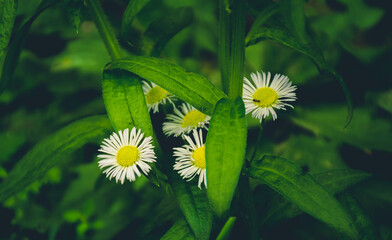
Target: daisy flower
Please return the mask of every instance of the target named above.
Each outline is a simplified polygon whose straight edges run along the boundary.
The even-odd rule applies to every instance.
[[[180,135],[189,134],[193,129],[200,128],[205,128],[207,131],[208,129],[206,125],[210,122],[210,116],[207,115],[199,111],[189,104],[185,103],[180,106],[181,110],[174,108],[174,114],[169,114],[166,119],[169,121],[163,123],[163,132],[168,136],[173,135],[176,137]]]
[[[174,155],[176,158],[174,166],[174,170],[177,170],[182,177],[187,179],[187,181],[191,181],[195,176],[199,175],[198,186],[200,189],[203,182],[205,187],[207,188],[206,169],[205,148],[201,128],[198,133],[197,130],[193,130],[193,134],[194,142],[190,137],[185,135],[185,139],[188,143],[188,145],[183,145],[182,147],[174,148]]]
[[[295,107],[285,102],[291,102],[297,100],[296,95],[294,91],[298,88],[292,85],[292,83],[285,75],[276,74],[270,83],[271,75],[268,71],[268,74],[257,72],[257,74],[253,73],[251,75],[252,81],[251,81],[244,77],[243,92],[243,99],[245,104],[246,114],[252,113],[252,117],[260,119],[260,122],[271,114],[274,121],[278,117],[274,109],[281,109],[286,110],[285,107],[287,106],[293,108]]]
[[[154,151],[153,152],[154,147],[152,144],[152,136],[144,138],[144,133],[134,127],[130,132],[128,128],[123,131],[119,130],[118,134],[114,132],[110,137],[103,140],[101,147],[98,151],[105,153],[97,156],[101,159],[98,163],[98,165],[101,169],[107,167],[103,172],[109,179],[116,178],[116,184],[119,180],[123,184],[126,178],[131,182],[136,180],[136,174],[139,178],[141,175],[140,169],[146,176],[148,174],[151,168],[148,164],[156,161],[156,157]]]
[[[153,83],[149,83],[145,81],[143,81],[143,90],[146,97],[146,100],[149,111],[153,108],[153,113],[159,112],[159,104],[166,104],[166,100],[167,101],[173,104],[174,97],[175,96],[170,93],[161,87]]]

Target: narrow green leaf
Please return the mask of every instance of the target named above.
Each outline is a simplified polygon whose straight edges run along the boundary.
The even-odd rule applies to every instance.
[[[168,41],[184,28],[191,24],[194,15],[192,7],[181,7],[173,10],[163,17],[156,20],[149,25],[144,35],[143,42],[141,48],[143,55],[148,56],[159,56],[160,53],[166,45]]]
[[[151,81],[162,87],[171,93],[190,104],[199,110],[209,115],[211,115],[216,102],[223,97],[225,97],[225,94],[213,85],[208,79],[201,75],[194,73],[190,73],[177,65],[161,59],[149,57],[134,56],[129,58],[115,61],[108,66],[108,69],[122,69],[133,73],[144,79]]]
[[[43,177],[45,173],[61,161],[63,157],[82,147],[85,144],[89,142],[97,142],[107,136],[112,130],[112,128],[106,116],[92,116],[72,123],[44,139],[36,145],[21,159],[11,171],[8,176],[0,185],[0,201],[3,201],[19,191],[23,189],[33,182]]]
[[[7,47],[9,42],[14,24],[14,22],[16,14],[16,1],[14,0],[0,0],[0,60],[2,56],[3,56],[5,48]]]
[[[314,175],[315,180],[322,185],[324,189],[332,195],[334,195],[343,191],[349,187],[358,183],[371,176],[369,174],[361,171],[349,169],[339,169],[337,170],[332,170],[319,173]],[[270,199],[268,206],[264,209],[261,221],[263,225],[272,225],[287,219],[290,219],[302,213],[303,212],[299,207],[288,200],[277,194]]]
[[[217,240],[225,240],[229,238],[232,228],[233,228],[236,221],[236,217],[230,217],[227,221],[219,234],[216,239]]]
[[[255,20],[252,25],[245,39],[245,45],[249,45],[248,44],[254,34],[256,34],[264,23],[272,16],[278,12],[279,8],[278,9],[278,4],[274,4],[265,8],[260,12]]]
[[[19,59],[22,50],[31,26],[37,17],[45,10],[59,1],[54,0],[43,0],[36,10],[33,16],[23,24],[21,28],[17,31],[13,40],[10,45],[6,56],[4,62],[1,74],[0,83],[0,94],[4,90],[9,81],[11,81]]]
[[[209,200],[213,210],[218,217],[224,217],[230,207],[231,202],[237,186],[245,156],[247,130],[244,105],[240,96],[236,100],[232,101],[226,98],[221,99],[217,104],[213,112],[206,143],[206,156],[207,180],[208,186],[207,191]]]
[[[212,215],[205,190],[201,190],[195,186],[188,185],[176,172],[172,171],[169,175],[169,180],[176,196],[180,207],[186,219],[196,238],[197,239],[209,239],[210,233],[212,226]]]
[[[354,239],[358,239],[358,233],[352,220],[336,199],[332,196],[318,183],[313,178],[310,174],[304,173],[300,167],[293,162],[287,160],[279,157],[269,156],[265,155],[260,161],[252,161],[250,170],[249,172],[251,177],[261,180],[273,189],[295,204],[310,215],[330,225],[338,230],[343,232]]]
[[[257,30],[252,31],[252,35],[248,34],[247,39],[247,46],[253,45],[262,40],[267,39],[271,39],[304,54],[310,58],[318,68],[319,72],[327,77],[337,80],[341,86],[347,102],[347,116],[345,124],[346,128],[352,120],[353,112],[353,105],[350,91],[340,75],[327,63],[321,51],[314,42],[308,35],[305,27],[304,0],[286,0],[281,2],[280,7],[280,15],[268,18],[268,19],[262,27]],[[274,2],[271,7],[277,6]]]
[[[192,233],[187,223],[184,219],[179,219],[181,220],[177,220],[173,225],[165,234],[165,235],[160,238],[162,240],[194,240],[195,238]]]
[[[156,148],[155,149],[156,154],[160,154],[160,149],[154,134],[152,125],[140,79],[138,76],[128,72],[117,69],[113,70],[108,70],[104,71],[103,76],[102,89],[103,97],[106,109],[114,129],[117,131],[135,127],[142,130],[145,136],[153,136]],[[156,175],[157,171],[155,165],[152,165],[153,171],[147,176],[159,187],[159,181]]]
[[[132,37],[132,33],[131,29],[132,23],[137,14],[144,8],[144,6],[150,2],[150,0],[130,0],[123,17],[121,25],[121,34],[123,38],[127,41],[131,39]]]

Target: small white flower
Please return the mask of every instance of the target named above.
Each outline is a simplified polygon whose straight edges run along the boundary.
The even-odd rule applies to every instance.
[[[174,148],[174,156],[176,157],[176,161],[174,165],[174,170],[178,170],[179,174],[188,181],[190,181],[197,175],[199,175],[198,186],[200,189],[203,182],[207,189],[206,169],[205,148],[201,128],[198,133],[197,130],[193,130],[193,137],[195,140],[194,142],[190,137],[185,135],[185,138],[189,145],[183,145],[182,147]]]
[[[174,105],[173,100],[175,99],[174,95],[173,95],[161,87],[153,83],[149,83],[145,81],[143,81],[143,90],[146,97],[146,100],[149,111],[152,109],[154,113],[159,112],[159,104],[166,104],[166,100]]]
[[[135,173],[139,178],[141,175],[140,169],[146,175],[148,174],[151,168],[148,164],[156,161],[156,157],[154,151],[153,152],[154,147],[152,144],[152,136],[144,138],[144,133],[134,127],[130,132],[128,128],[122,132],[121,129],[118,133],[113,133],[110,137],[103,140],[101,147],[98,151],[105,153],[97,156],[101,159],[98,163],[98,165],[101,169],[107,167],[103,172],[109,179],[116,178],[116,184],[119,180],[123,184],[126,177],[131,182],[136,180]]]
[[[286,110],[285,107],[288,106],[294,109],[294,107],[286,102],[294,101],[297,99],[294,91],[298,88],[296,86],[292,86],[292,82],[286,76],[278,74],[275,75],[271,83],[270,84],[271,75],[268,71],[268,74],[257,72],[257,74],[253,73],[251,74],[252,82],[245,78],[244,77],[243,92],[243,99],[245,104],[246,114],[252,112],[252,117],[260,119],[260,122],[271,114],[274,121],[278,117],[274,109],[281,109]]]
[[[168,136],[173,135],[176,137],[181,135],[188,134],[194,129],[199,128],[205,128],[207,131],[208,129],[206,125],[210,122],[210,116],[207,115],[199,111],[189,104],[185,103],[180,106],[181,110],[174,108],[174,114],[168,114],[167,119],[168,121],[163,123],[163,132]]]

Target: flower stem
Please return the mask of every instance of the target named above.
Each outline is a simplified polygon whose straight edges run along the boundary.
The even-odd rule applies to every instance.
[[[224,92],[228,95],[229,89],[230,63],[230,12],[228,0],[219,0],[219,47],[218,51],[219,62],[221,73],[222,84]]]
[[[99,0],[86,0],[90,14],[93,19],[108,52],[112,60],[120,59],[124,56],[115,34],[102,8],[100,4]]]
[[[231,47],[230,62],[231,64],[230,69],[229,90],[228,95],[230,99],[234,99],[239,96],[242,96],[243,78],[244,65],[245,45],[245,0],[234,0],[233,7],[233,16],[231,36]]]

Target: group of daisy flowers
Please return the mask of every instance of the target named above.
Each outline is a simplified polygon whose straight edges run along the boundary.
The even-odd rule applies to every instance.
[[[208,125],[211,117],[199,111],[187,103],[183,103],[178,109],[174,103],[176,97],[156,84],[143,81],[143,90],[145,94],[148,108],[155,113],[159,111],[159,105],[169,102],[173,105],[173,110],[174,114],[168,114],[162,128],[166,136],[182,137],[188,143],[180,147],[174,148],[173,156],[175,157],[174,170],[178,171],[182,178],[190,181],[199,175],[198,186],[201,190],[202,183],[207,189],[205,149],[202,130],[208,131]],[[151,136],[145,137],[141,130],[134,127],[131,130],[127,129],[112,133],[109,138],[105,138],[99,150],[102,154],[98,155],[99,160],[98,164],[101,169],[106,168],[103,172],[110,179],[115,178],[116,182],[120,181],[122,185],[127,178],[131,182],[136,180],[136,174],[139,178],[142,172],[147,176],[152,167],[148,163],[156,163],[156,158]],[[243,85],[243,99],[245,106],[246,114],[252,113],[252,117],[259,119],[260,122],[271,114],[274,121],[277,117],[275,109],[281,109],[286,110],[286,106],[293,108],[294,107],[286,102],[296,101],[296,96],[295,91],[297,87],[284,75],[276,74],[271,81],[271,73],[257,72],[251,74],[252,82],[245,77]]]

